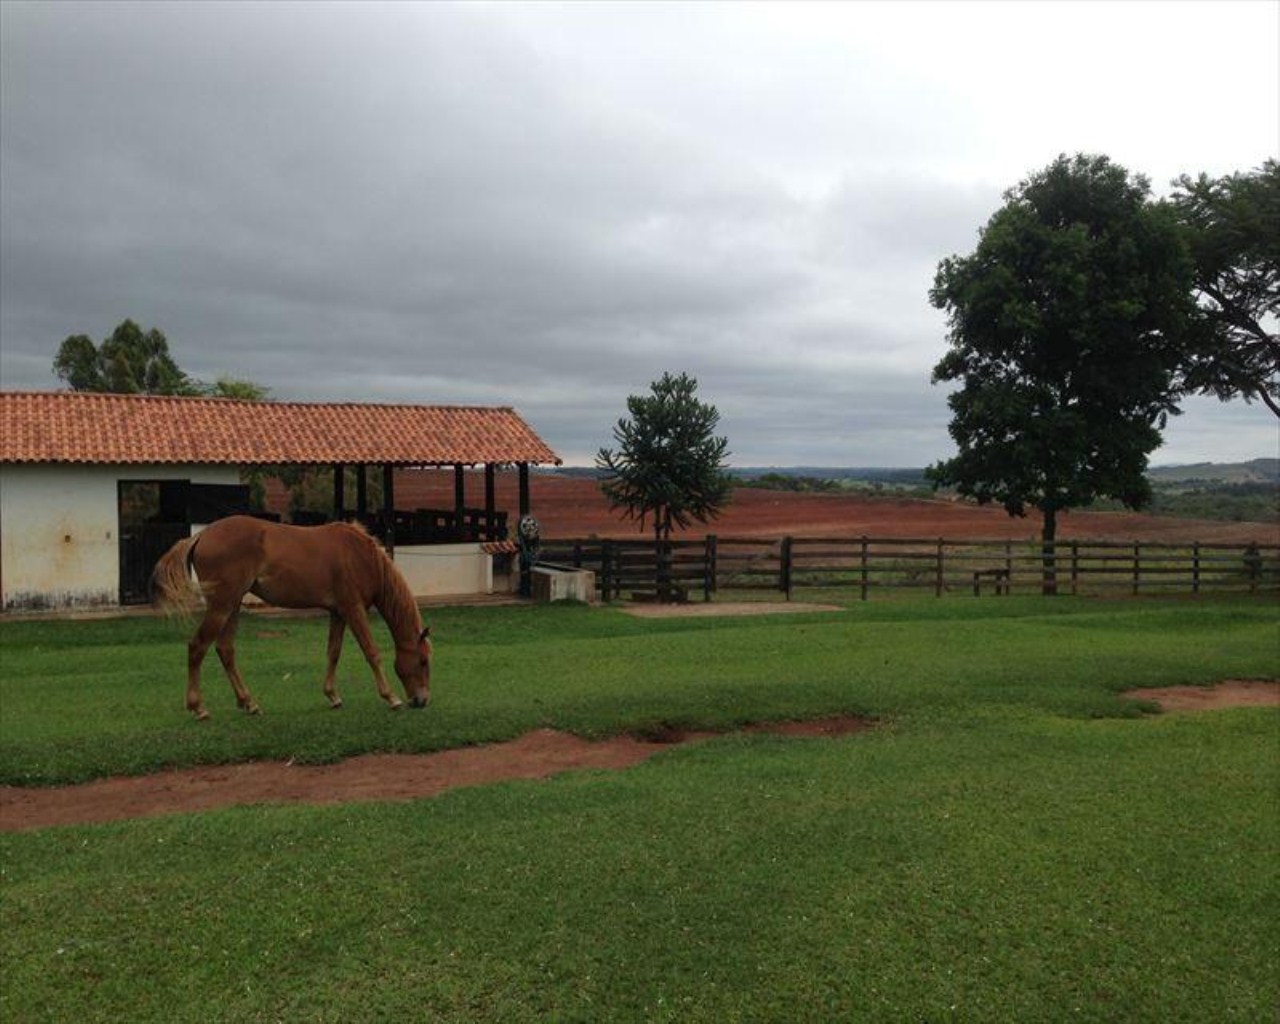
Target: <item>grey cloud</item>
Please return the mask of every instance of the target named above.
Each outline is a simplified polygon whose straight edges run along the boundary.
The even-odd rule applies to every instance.
[[[947,452],[945,396],[927,380],[944,347],[945,325],[926,297],[938,259],[972,247],[1001,190],[1054,153],[1028,156],[1006,175],[953,168],[999,127],[981,110],[947,103],[943,70],[906,63],[875,5],[834,6],[804,15],[856,19],[845,34],[816,31],[767,7],[732,16],[716,6],[35,4],[5,2],[0,8],[0,376],[3,387],[49,387],[56,344],[73,331],[102,337],[126,315],[166,330],[179,363],[198,377],[241,376],[269,385],[280,398],[515,404],[558,450],[591,456],[634,394],[666,370],[689,370],[720,409],[738,462],[930,462]]]

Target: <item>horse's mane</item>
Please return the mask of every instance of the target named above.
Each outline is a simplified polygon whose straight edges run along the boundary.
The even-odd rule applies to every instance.
[[[411,589],[380,542],[371,534],[365,525],[357,520],[349,520],[332,525],[342,526],[357,535],[372,551],[379,579],[378,592],[375,598],[375,604],[398,644],[407,637],[415,639],[421,628],[421,617]]]
[[[370,539],[378,560],[381,582],[377,604],[380,612],[396,640],[397,644],[408,639],[416,640],[421,629],[421,616],[414,596],[407,582],[383,547],[371,538]]]

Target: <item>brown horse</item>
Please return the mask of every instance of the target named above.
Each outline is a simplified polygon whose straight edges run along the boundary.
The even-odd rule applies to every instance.
[[[430,699],[431,644],[409,586],[379,544],[359,526],[340,522],[311,528],[283,525],[245,516],[233,516],[213,523],[196,536],[179,541],[160,560],[152,576],[153,592],[162,605],[191,612],[203,593],[206,614],[188,645],[187,708],[201,721],[209,717],[200,692],[200,668],[210,644],[214,644],[241,709],[254,714],[261,710],[245,686],[236,665],[234,641],[244,594],[251,593],[271,604],[289,608],[324,608],[330,611],[327,670],[323,690],[333,709],[343,706],[333,682],[346,628],[350,627],[372,670],[379,694],[393,711],[403,704],[390,690],[370,630],[367,609],[375,606],[391,631],[396,648],[395,667],[411,707],[425,707]],[[197,592],[190,579],[193,571],[199,584]]]

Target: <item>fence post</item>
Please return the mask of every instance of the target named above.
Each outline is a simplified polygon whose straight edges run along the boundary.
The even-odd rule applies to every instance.
[[[791,600],[793,587],[792,578],[792,537],[788,535],[782,539],[781,548],[780,588],[785,592],[787,602]]]
[[[613,552],[614,542],[605,538],[601,545],[601,592],[604,602],[611,602],[613,598]]]
[[[710,602],[713,594],[717,588],[717,563],[718,549],[717,536],[709,533],[706,538],[704,573],[704,601]]]
[[[1012,542],[1007,540],[1005,541],[1005,549],[1006,596],[1011,596],[1013,575],[1012,574],[1013,567],[1012,548]]]
[[[1133,545],[1133,569],[1132,592],[1135,596],[1139,594],[1140,584],[1140,542],[1135,541]]]
[[[1078,542],[1074,539],[1071,543],[1071,592],[1073,597],[1078,595],[1078,575],[1079,571],[1078,552]]]
[[[1192,593],[1198,595],[1200,588],[1201,562],[1200,557],[1200,541],[1193,542],[1192,565]]]
[[[1249,590],[1251,594],[1256,593],[1262,573],[1263,562],[1259,546],[1254,542],[1250,542],[1244,551],[1244,562],[1246,574],[1249,580]]]
[[[936,551],[936,569],[935,592],[935,597],[942,597],[944,586],[944,560],[943,539],[938,537]]]
[[[861,578],[861,600],[865,602],[868,598],[868,539],[864,534],[861,538],[860,560]]]

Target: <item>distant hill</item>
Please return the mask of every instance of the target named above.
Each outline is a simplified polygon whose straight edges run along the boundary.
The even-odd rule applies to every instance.
[[[1253,483],[1280,484],[1280,458],[1260,458],[1238,463],[1202,463],[1151,467],[1148,471],[1149,478],[1157,484],[1191,486],[1207,483]],[[765,467],[731,467],[729,472],[740,480],[749,481],[768,476],[802,477],[821,480],[867,482],[909,487],[926,485],[923,467],[883,467],[769,466]],[[601,471],[593,467],[559,467],[538,470],[553,475],[581,478],[599,478]]]
[[[1203,463],[1175,466],[1160,466],[1149,469],[1153,493],[1147,512],[1160,516],[1224,521],[1273,523],[1280,520],[1280,459],[1264,458],[1236,463]],[[730,472],[745,488],[792,492],[920,498],[928,499],[938,496],[924,477],[923,467],[883,467],[775,466],[771,467],[731,467]],[[571,478],[595,479],[603,475],[592,467],[562,467],[536,471]],[[1120,511],[1123,506],[1118,502],[1102,498],[1091,507],[1097,511]]]
[[[1247,483],[1280,484],[1280,458],[1261,458],[1239,463],[1200,463],[1181,465],[1153,467],[1148,470],[1148,477],[1154,482],[1167,485],[1192,485],[1206,483],[1242,484]]]
[[[767,476],[790,476],[826,480],[892,484],[906,486],[925,485],[924,467],[842,467],[796,466],[792,467],[731,467],[730,472],[734,476],[747,481]]]

